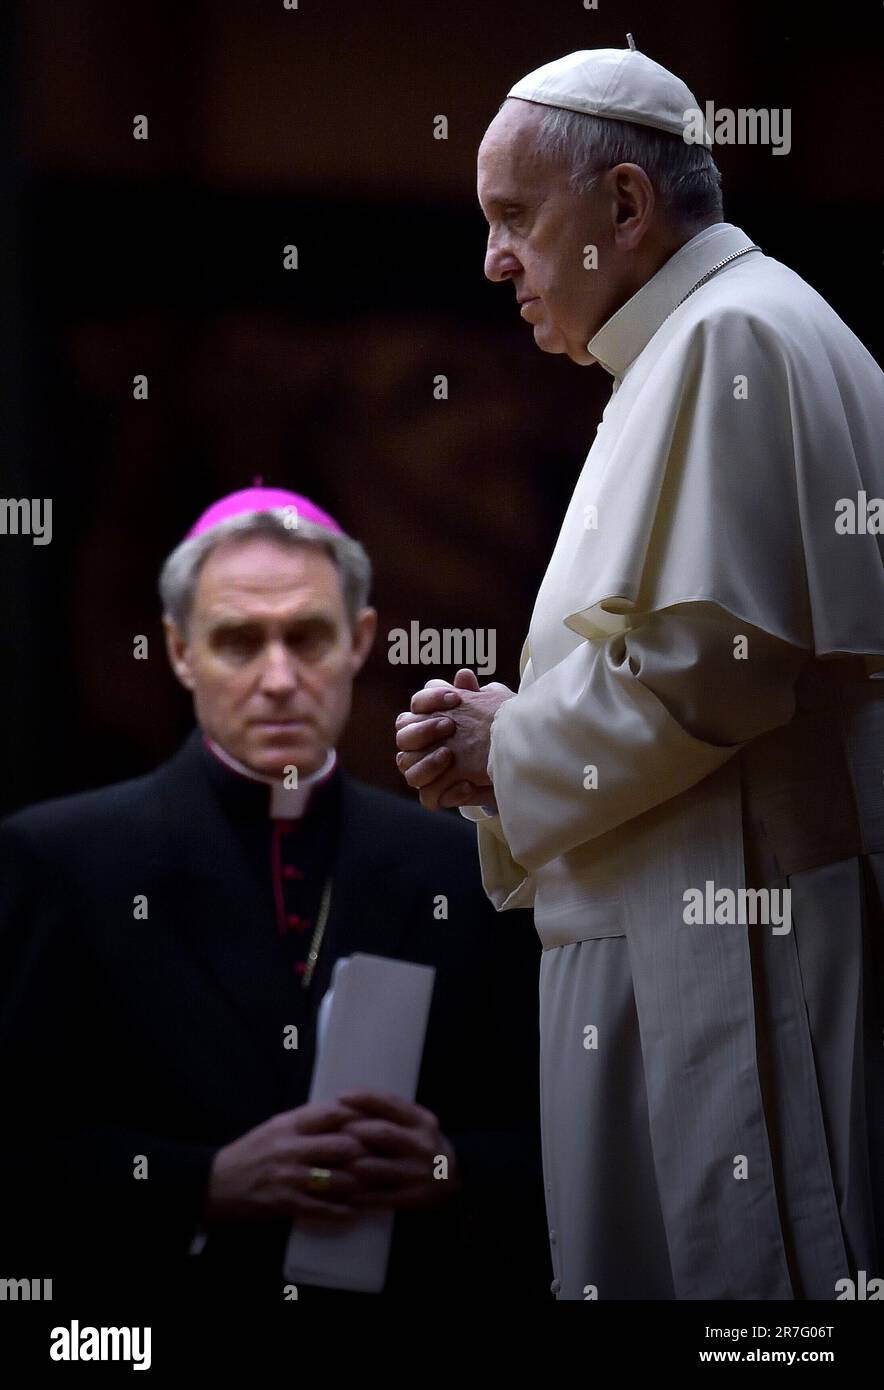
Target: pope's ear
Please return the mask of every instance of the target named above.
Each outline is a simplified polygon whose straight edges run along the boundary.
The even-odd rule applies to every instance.
[[[365,607],[357,614],[352,631],[352,651],[353,675],[355,676],[364,664],[369,654],[375,639],[377,630],[377,611],[371,607]]]
[[[189,645],[186,638],[172,618],[165,614],[163,618],[163,624],[167,653],[170,664],[178,680],[187,690],[192,691],[194,687],[194,681],[190,661]]]

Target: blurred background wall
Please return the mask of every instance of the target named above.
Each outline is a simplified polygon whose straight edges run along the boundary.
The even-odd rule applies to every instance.
[[[7,71],[1,100],[7,152],[2,168],[3,411],[0,430],[3,496],[54,498],[52,545],[1,536],[3,732],[0,810],[144,771],[170,752],[190,726],[189,703],[166,670],[154,583],[162,560],[207,502],[254,479],[309,493],[367,545],[375,563],[381,639],[361,679],[344,755],[352,772],[402,791],[393,763],[392,718],[431,671],[388,665],[386,632],[416,619],[425,627],[496,627],[499,679],[512,684],[535,590],[609,390],[609,375],[539,353],[507,290],[483,280],[485,224],[475,198],[475,149],[509,86],[529,69],[578,47],[623,46],[629,29],[643,51],[682,75],[702,105],[792,109],[791,154],[750,146],[719,146],[728,218],[813,283],[882,361],[882,5],[846,3],[822,12],[776,0],[723,7],[561,0],[420,4],[410,0],[302,0],[293,11],[272,0],[6,1],[0,22]],[[134,374],[149,376],[149,400],[133,400]],[[150,637],[150,660],[133,660],[135,635]],[[282,247],[298,245],[299,270],[284,271]],[[133,117],[148,116],[149,140],[133,140]],[[434,400],[433,377],[448,375],[449,400]],[[434,117],[448,117],[449,139],[433,139]]]

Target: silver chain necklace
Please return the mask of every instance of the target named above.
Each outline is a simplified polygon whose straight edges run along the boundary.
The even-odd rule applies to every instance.
[[[731,254],[720,261],[704,274],[701,278],[681,299],[671,312],[679,307],[710,278],[726,265],[738,258],[752,251],[761,251],[760,247],[754,244]]]
[[[301,980],[302,988],[306,990],[310,984],[316,967],[329,913],[333,882],[330,876],[326,881],[323,890],[318,916],[305,963],[306,967]]]
[[[762,248],[754,244],[729,255],[721,260],[703,275],[696,283],[668,313],[664,322],[694,293],[714,275],[725,266],[740,257],[752,251],[761,251]],[[612,394],[615,394],[619,386],[619,380],[616,376]]]

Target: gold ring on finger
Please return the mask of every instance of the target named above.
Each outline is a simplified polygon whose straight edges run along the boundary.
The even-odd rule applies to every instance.
[[[316,1192],[326,1191],[331,1186],[332,1176],[332,1172],[330,1169],[318,1167],[311,1167],[309,1171],[306,1187],[309,1191]]]

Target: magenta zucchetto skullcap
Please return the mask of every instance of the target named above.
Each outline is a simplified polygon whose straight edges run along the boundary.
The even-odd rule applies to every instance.
[[[185,539],[189,540],[232,518],[245,513],[266,511],[277,508],[292,508],[298,519],[312,523],[340,535],[344,534],[343,530],[333,518],[309,499],[290,491],[257,485],[230,494],[220,499],[207,508],[189,530]]]

